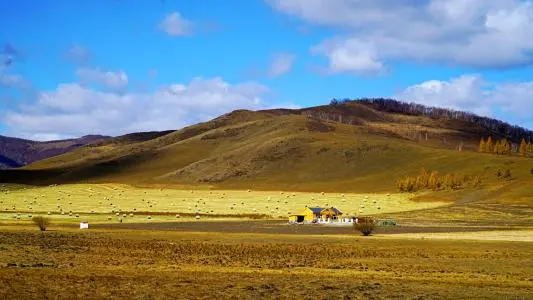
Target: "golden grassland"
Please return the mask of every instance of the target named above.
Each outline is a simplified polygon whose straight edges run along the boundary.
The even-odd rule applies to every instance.
[[[301,212],[305,206],[336,207],[348,215],[387,213],[433,208],[449,204],[445,202],[423,202],[409,200],[412,194],[384,194],[322,193],[286,192],[239,190],[187,190],[163,188],[145,188],[119,184],[73,184],[47,187],[35,187],[18,185],[4,185],[3,192],[0,196],[0,221],[16,221],[29,222],[33,215],[47,215],[57,222],[88,220],[94,222],[115,222],[120,217],[125,222],[153,222],[167,220],[177,220],[191,218],[198,214],[203,218],[240,216],[245,217],[284,218]]]
[[[364,237],[355,234],[339,236],[250,234],[107,230],[90,230],[86,231],[58,229],[41,233],[36,229],[15,227],[0,231],[0,299],[59,298],[112,299],[116,298],[139,299],[166,299],[171,298],[192,299],[223,298],[255,299],[259,298],[284,299],[299,297],[306,299],[389,299],[393,298],[458,299],[527,299],[533,292],[533,249],[530,243],[521,242],[403,239],[376,236]]]

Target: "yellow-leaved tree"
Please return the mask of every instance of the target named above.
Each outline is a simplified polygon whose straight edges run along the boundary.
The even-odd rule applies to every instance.
[[[519,148],[519,152],[521,156],[526,156],[528,151],[528,145],[525,140],[524,137],[521,141]]]
[[[486,144],[484,139],[483,136],[480,140],[478,151],[479,152],[484,153],[482,152],[486,152]]]

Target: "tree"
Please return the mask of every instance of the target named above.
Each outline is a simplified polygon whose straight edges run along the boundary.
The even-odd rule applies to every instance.
[[[511,155],[511,144],[506,137],[502,142],[501,145],[502,150],[502,154],[507,155]]]
[[[439,190],[441,186],[441,183],[439,179],[439,174],[437,171],[433,171],[429,177],[428,183],[428,187],[431,189],[435,190]]]
[[[486,144],[484,138],[481,138],[480,141],[478,151],[479,152],[481,153],[486,152]]]
[[[489,136],[485,144],[485,149],[486,151],[484,152],[488,152],[490,153],[494,152],[494,145],[492,139],[492,138],[493,137]]]
[[[362,218],[358,218],[356,223],[353,223],[354,229],[359,231],[365,236],[369,236],[374,230],[376,225],[376,221],[371,217],[360,217]]]
[[[526,156],[527,154],[527,149],[528,151],[527,146],[528,146],[524,138],[521,141],[519,148],[519,152],[521,156]]]
[[[42,216],[37,216],[32,218],[32,221],[38,226],[41,231],[46,231],[46,230],[50,223],[50,221],[49,219]]]

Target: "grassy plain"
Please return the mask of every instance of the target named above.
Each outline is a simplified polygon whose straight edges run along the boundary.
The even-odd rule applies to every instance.
[[[97,299],[210,299],[214,297],[222,299],[285,299],[297,297],[308,299],[527,299],[533,292],[533,227],[533,216],[528,187],[526,181],[511,181],[499,186],[479,190],[471,189],[435,194],[323,193],[239,190],[212,190],[208,187],[200,188],[141,187],[122,184],[75,184],[41,187],[7,184],[0,187],[0,299],[57,299],[74,298]],[[378,229],[374,236],[364,237],[347,227],[301,226],[282,224],[289,213],[298,213],[305,205],[334,206],[349,214],[368,214],[399,220],[398,231]],[[30,215],[49,215],[53,225],[44,233],[31,223]],[[76,223],[87,219],[93,224],[89,230],[78,230]],[[276,220],[246,220],[257,216]],[[193,218],[199,212],[201,220]]]
[[[65,298],[108,299],[124,298],[129,299],[210,299],[214,297],[224,299],[287,299],[296,297],[306,299],[526,299],[533,293],[533,248],[531,243],[451,240],[401,239],[384,236],[362,237],[354,234],[341,236],[183,232],[108,230],[71,231],[63,229],[41,233],[33,228],[0,230],[0,299]]]
[[[432,208],[449,204],[445,202],[423,202],[410,200],[412,194],[378,194],[278,192],[235,190],[188,190],[164,188],[144,188],[118,184],[74,184],[48,187],[36,187],[17,185],[4,185],[3,192],[0,196],[0,221],[30,221],[30,215],[47,214],[56,222],[76,222],[82,219],[94,222],[109,222],[111,217],[114,223],[119,216],[126,222],[140,222],[177,220],[176,215],[180,215],[180,220],[190,218],[198,214],[204,218],[240,216],[245,217],[284,218],[301,212],[305,206],[336,207],[348,215],[388,213]]]

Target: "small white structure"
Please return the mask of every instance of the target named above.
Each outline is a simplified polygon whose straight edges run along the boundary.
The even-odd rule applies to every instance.
[[[89,227],[89,223],[86,221],[82,222],[80,224],[80,229],[88,229]]]

